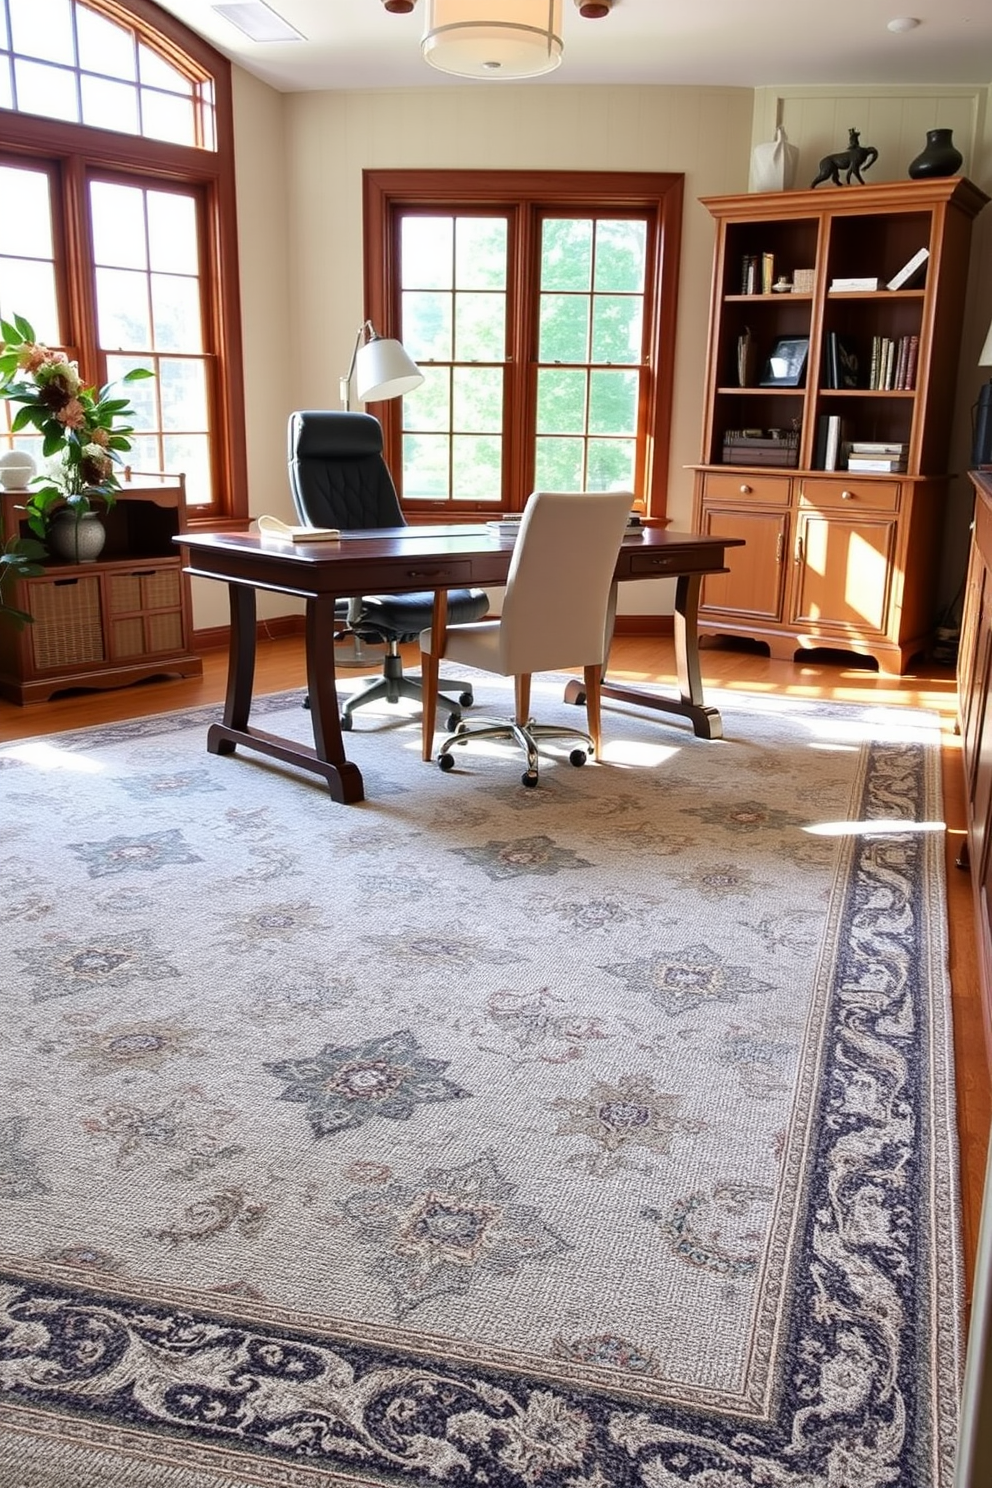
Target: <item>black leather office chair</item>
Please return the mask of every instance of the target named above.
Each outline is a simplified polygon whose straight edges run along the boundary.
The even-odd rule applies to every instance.
[[[294,505],[301,523],[350,530],[399,527],[407,525],[384,457],[381,424],[369,414],[342,411],[301,410],[291,413],[289,421],[289,479]],[[341,727],[350,730],[354,711],[366,703],[381,699],[395,704],[401,697],[422,700],[421,680],[404,676],[398,645],[415,640],[432,621],[433,593],[429,591],[362,597],[359,614],[348,621],[349,629],[362,640],[386,644],[382,676],[369,682],[343,705]],[[489,609],[488,595],[481,589],[448,590],[448,613],[450,624],[466,623],[481,618]],[[462,708],[473,703],[472,684],[442,679],[439,689],[455,726]]]

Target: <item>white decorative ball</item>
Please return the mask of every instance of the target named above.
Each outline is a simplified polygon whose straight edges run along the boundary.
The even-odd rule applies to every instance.
[[[0,455],[0,484],[6,489],[23,489],[34,476],[36,468],[34,458],[28,453],[19,449],[12,449]]]

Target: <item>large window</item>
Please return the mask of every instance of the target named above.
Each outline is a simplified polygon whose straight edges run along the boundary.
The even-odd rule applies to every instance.
[[[630,489],[652,515],[664,515],[682,187],[681,176],[585,173],[367,172],[366,177],[366,269],[369,313],[379,333],[399,336],[426,376],[422,388],[377,410],[386,428],[388,453],[409,514],[456,516],[522,508],[530,489]]]
[[[208,46],[146,1],[51,0],[64,26],[47,47],[29,0],[0,0],[0,105],[0,274],[0,315],[25,315],[42,341],[67,353],[90,384],[114,382],[135,365],[152,369],[155,378],[129,386],[136,430],[129,462],[136,471],[184,472],[191,511],[201,521],[242,515],[246,509],[245,468],[234,202],[233,141],[229,64]],[[31,445],[32,431],[12,435],[7,408],[0,402],[0,448]]]

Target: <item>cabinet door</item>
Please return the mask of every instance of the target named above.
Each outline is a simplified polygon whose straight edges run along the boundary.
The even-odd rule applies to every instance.
[[[784,593],[785,557],[788,550],[788,513],[782,510],[728,509],[704,504],[701,512],[702,530],[708,535],[744,540],[746,547],[729,549],[726,555],[727,573],[705,576],[701,586],[700,620],[721,616],[740,622],[755,620],[781,622],[784,612]]]
[[[898,524],[896,517],[854,517],[838,511],[804,511],[799,518],[794,559],[796,579],[793,589],[793,622],[823,632],[839,640],[851,635],[884,637],[887,633]]]

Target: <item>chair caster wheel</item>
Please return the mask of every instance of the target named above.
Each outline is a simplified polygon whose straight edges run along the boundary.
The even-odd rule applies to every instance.
[[[455,761],[450,753],[443,753],[438,756],[438,765],[442,772],[447,772],[453,769]]]
[[[466,690],[460,694],[458,701],[463,708],[467,708],[472,706],[474,701],[474,693],[470,690]]]
[[[534,788],[538,785],[538,772],[529,770],[524,772],[521,778],[521,782],[525,787]]]
[[[576,767],[580,767],[584,765],[587,759],[587,750],[576,748],[569,755],[569,761],[572,766]]]
[[[343,732],[352,731],[353,725],[351,714],[342,714],[340,718],[340,727]]]
[[[461,712],[454,711],[447,716],[446,725],[448,732],[453,733],[461,721]]]
[[[310,709],[310,699],[308,694],[304,699],[302,705],[303,709],[308,710]]]

